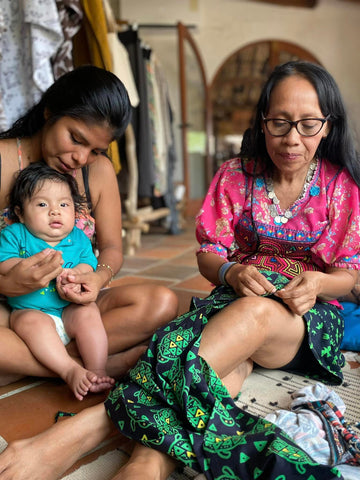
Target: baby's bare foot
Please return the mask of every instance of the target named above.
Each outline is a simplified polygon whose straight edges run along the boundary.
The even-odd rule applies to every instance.
[[[89,390],[93,393],[95,393],[111,389],[114,385],[115,384],[115,380],[111,377],[106,374],[105,370],[91,370],[96,374],[97,378],[96,382],[95,383],[94,381]]]
[[[112,388],[115,384],[115,380],[110,377],[101,377],[103,378],[98,378],[98,380],[92,384],[89,390],[90,392],[95,393],[108,390]]]
[[[97,375],[90,371],[77,364],[73,365],[62,377],[69,386],[78,400],[83,400],[84,396],[89,392],[92,386],[97,380]]]

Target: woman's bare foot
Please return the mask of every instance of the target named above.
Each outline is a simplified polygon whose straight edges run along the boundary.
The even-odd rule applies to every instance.
[[[97,375],[79,365],[75,362],[73,362],[73,365],[66,371],[61,374],[61,377],[69,386],[78,400],[83,400],[84,396],[89,392],[91,388],[97,381]]]
[[[147,480],[166,480],[171,473],[175,470],[179,462],[168,455],[153,449],[151,449],[140,444],[136,444],[136,445],[129,460],[119,471],[113,478],[112,480],[142,480],[146,477]]]
[[[46,455],[42,455],[41,441],[38,442],[39,446],[37,450],[32,448],[32,443],[33,439],[20,440],[10,443],[3,453],[0,456],[0,480],[27,480],[31,478],[33,480],[53,480],[59,478],[61,474],[66,469],[53,465],[53,459],[46,458]],[[55,448],[54,454],[54,458],[56,458],[57,453]]]
[[[114,428],[106,413],[103,403],[84,410],[76,415],[54,425],[49,429],[32,438],[12,442],[0,456],[0,480],[54,480],[60,478],[64,472],[72,466],[80,457],[100,444]]]

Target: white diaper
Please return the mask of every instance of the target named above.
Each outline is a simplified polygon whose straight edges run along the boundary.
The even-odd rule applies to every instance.
[[[71,341],[65,330],[63,322],[61,318],[57,316],[52,314],[48,314],[53,320],[55,324],[56,328],[56,330],[63,344],[66,345]]]

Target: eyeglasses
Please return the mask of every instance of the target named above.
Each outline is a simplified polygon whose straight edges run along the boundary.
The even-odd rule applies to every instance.
[[[284,136],[288,134],[292,128],[294,126],[299,134],[306,137],[311,137],[317,135],[321,130],[326,122],[330,118],[330,114],[323,118],[307,118],[296,121],[292,121],[284,119],[274,118],[265,118],[262,113],[262,118],[266,128],[268,132],[271,136],[278,137]]]

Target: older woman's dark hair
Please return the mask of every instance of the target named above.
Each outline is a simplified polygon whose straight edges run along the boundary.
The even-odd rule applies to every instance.
[[[17,120],[9,130],[0,134],[0,138],[30,137],[39,131],[45,124],[45,113],[49,114],[48,121],[54,123],[59,119],[66,116],[81,120],[88,124],[108,124],[113,132],[113,139],[119,139],[124,132],[130,119],[131,107],[126,89],[117,76],[107,70],[90,65],[86,65],[77,68],[65,74],[53,83],[43,95],[40,101],[23,116]]]
[[[317,93],[320,108],[324,117],[330,115],[330,131],[327,137],[322,139],[316,153],[319,158],[324,158],[335,164],[347,167],[350,173],[360,187],[360,170],[359,159],[348,123],[347,115],[343,100],[338,87],[335,81],[328,71],[319,65],[304,61],[293,61],[277,66],[271,74],[264,86],[257,105],[255,118],[251,133],[247,135],[247,144],[244,153],[247,157],[256,158],[263,168],[270,168],[271,161],[266,150],[265,139],[262,130],[262,115],[267,116],[271,93],[276,85],[288,77],[296,75],[307,79],[313,86]]]
[[[23,209],[25,200],[30,199],[43,185],[46,180],[68,184],[74,204],[76,213],[80,213],[86,206],[86,198],[79,193],[78,187],[75,178],[68,174],[59,172],[50,167],[45,162],[41,161],[31,164],[19,172],[14,184],[9,195],[9,218],[15,222],[19,222],[19,219],[16,213],[16,208],[19,208],[21,214],[23,214]]]

